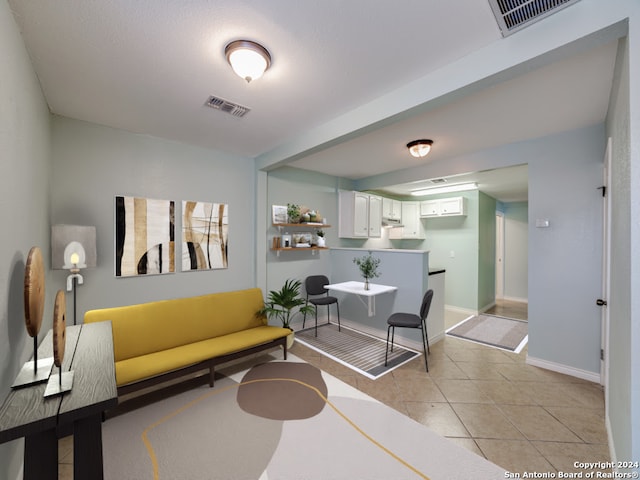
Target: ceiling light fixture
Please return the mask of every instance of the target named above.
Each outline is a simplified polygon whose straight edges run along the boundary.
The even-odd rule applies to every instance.
[[[416,140],[410,142],[406,145],[409,150],[410,154],[414,157],[419,158],[424,157],[430,152],[433,141],[428,139],[422,139]]]
[[[248,83],[262,76],[265,71],[269,68],[271,61],[271,57],[268,51],[261,45],[255,42],[247,40],[237,40],[228,44],[225,49],[225,53],[227,60],[237,75],[244,79]]]
[[[460,184],[441,187],[436,187],[411,191],[411,195],[416,196],[421,196],[432,195],[436,194],[457,192],[473,190],[477,189],[478,187],[477,183],[466,183]]]

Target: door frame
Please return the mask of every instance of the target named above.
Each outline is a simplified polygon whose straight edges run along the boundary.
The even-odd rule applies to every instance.
[[[602,249],[602,299],[608,302],[610,298],[610,273],[611,241],[611,227],[610,223],[611,213],[611,195],[612,175],[611,171],[612,149],[612,140],[610,136],[607,140],[607,144],[603,164],[603,182],[604,190],[603,194]],[[601,346],[602,352],[600,366],[600,382],[605,388],[605,404],[608,404],[609,351],[609,340],[610,318],[609,309],[606,303],[601,309]]]

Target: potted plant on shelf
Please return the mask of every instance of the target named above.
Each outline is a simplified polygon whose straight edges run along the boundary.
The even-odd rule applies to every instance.
[[[301,213],[300,206],[296,204],[289,204],[288,202],[287,207],[287,213],[289,221],[289,223],[300,223],[301,215]]]
[[[287,328],[292,331],[288,339],[287,346],[290,347],[293,342],[293,330],[291,326],[292,317],[297,313],[308,314],[314,313],[314,307],[307,304],[305,299],[300,296],[301,281],[294,279],[287,279],[280,290],[271,290],[268,295],[267,301],[265,305],[258,313],[258,315],[265,315],[270,319],[275,319],[280,321],[283,328]]]
[[[318,229],[316,230],[317,242],[317,246],[320,247],[325,247],[325,233],[322,229]]]
[[[370,251],[366,256],[354,258],[352,262],[356,263],[360,270],[362,276],[364,277],[365,281],[364,289],[369,291],[369,278],[375,278],[380,276],[380,272],[378,272],[378,267],[380,263],[380,259],[374,257]]]

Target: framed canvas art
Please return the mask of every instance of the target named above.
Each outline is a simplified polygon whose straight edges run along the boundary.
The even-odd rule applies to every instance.
[[[115,196],[115,277],[123,277],[171,273],[175,272],[175,205],[174,201],[121,196]]]
[[[190,201],[183,201],[183,219],[182,226],[183,230],[182,247],[182,271],[224,269],[228,267],[228,204]]]

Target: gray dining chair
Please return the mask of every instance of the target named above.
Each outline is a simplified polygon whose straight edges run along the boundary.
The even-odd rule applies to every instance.
[[[412,313],[404,313],[400,312],[392,314],[387,321],[388,326],[387,337],[387,341],[385,353],[385,366],[387,366],[388,360],[389,344],[391,348],[390,351],[393,352],[393,346],[395,330],[396,327],[407,328],[420,329],[423,344],[426,369],[428,373],[428,355],[430,352],[429,344],[426,321],[430,308],[433,296],[433,290],[430,289],[424,294],[419,315]],[[391,342],[388,341],[391,335]]]
[[[318,306],[327,306],[328,323],[330,323],[330,305],[335,304],[337,309],[338,329],[341,330],[340,322],[339,303],[336,297],[328,295],[328,291],[324,287],[330,283],[328,278],[324,275],[315,275],[309,276],[305,279],[306,300],[308,305],[310,303],[315,306],[315,334],[317,337],[318,315]],[[303,329],[306,321],[306,311],[303,317]]]

